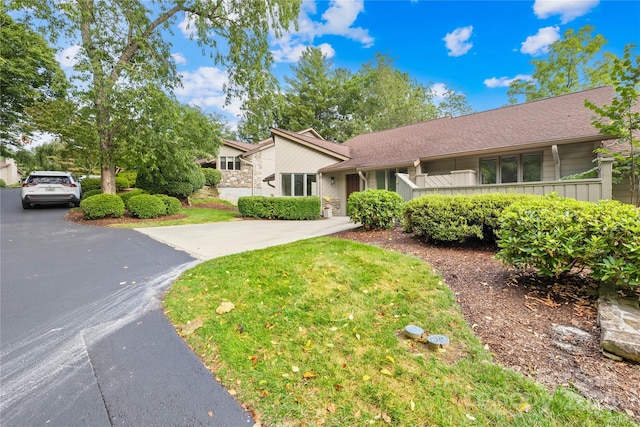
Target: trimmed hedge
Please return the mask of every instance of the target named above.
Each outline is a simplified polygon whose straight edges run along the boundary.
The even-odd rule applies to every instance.
[[[400,219],[402,212],[402,207],[403,201],[400,195],[392,191],[368,189],[364,191],[352,193],[347,202],[347,214],[354,223],[362,223],[365,229],[390,229],[395,225],[395,221]]]
[[[119,196],[123,201],[125,205],[126,208],[128,208],[128,204],[130,199],[136,196],[144,194],[149,194],[146,192],[147,191],[137,188],[130,191],[123,193],[119,194]]]
[[[127,178],[123,177],[118,177],[118,175],[115,179],[115,183],[116,191],[122,191],[129,188],[129,182]]]
[[[169,196],[162,194],[154,195],[161,199],[165,205],[166,209],[165,215],[175,215],[179,211],[182,206],[180,200],[174,197]]]
[[[202,172],[205,178],[205,184],[208,186],[217,186],[221,182],[222,178],[222,174],[220,170],[211,168],[202,168]]]
[[[596,204],[561,198],[553,195],[534,200],[524,201],[514,204],[505,210],[500,218],[500,226],[497,258],[520,269],[533,267],[542,275],[560,277],[568,273],[574,268],[588,267],[587,271],[594,278],[619,285],[640,286],[640,210],[632,206],[613,201],[602,201]]]
[[[100,189],[96,189],[94,190],[84,191],[82,194],[81,199],[83,200],[90,197],[98,194],[102,194],[102,192]]]
[[[310,220],[319,218],[321,206],[320,198],[315,196],[301,197],[275,197],[253,196],[245,196],[238,199],[238,209],[240,214],[245,217],[288,220]]]
[[[159,171],[150,172],[145,170],[139,170],[136,182],[137,187],[143,189],[152,194],[166,194],[170,196],[186,198],[191,195],[197,190],[203,187],[205,183],[205,178],[201,168],[193,163],[191,168],[180,173],[172,176],[163,174]]]
[[[494,243],[496,230],[499,226],[498,219],[505,208],[518,201],[535,199],[541,196],[517,194],[503,194],[493,193],[464,196],[427,195],[412,200],[406,203],[403,208],[403,228],[405,232],[409,232],[432,241],[443,242],[463,242],[471,238],[476,238],[488,243]]]
[[[128,210],[130,214],[138,218],[144,219],[153,218],[166,214],[167,208],[164,202],[161,198],[154,195],[144,194],[143,194],[130,198],[128,205]]]
[[[98,194],[80,201],[80,207],[86,219],[95,219],[109,217],[114,217],[118,218],[123,216],[125,208],[122,200],[119,196],[110,194]]]
[[[101,179],[99,178],[85,178],[81,183],[81,185],[82,191],[101,190]]]

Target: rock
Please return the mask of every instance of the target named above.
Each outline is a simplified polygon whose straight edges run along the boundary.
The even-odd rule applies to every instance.
[[[637,299],[632,297],[628,298],[623,298],[619,297],[609,288],[602,291],[599,299],[598,316],[598,323],[601,329],[601,346],[604,351],[621,357],[625,359],[640,363],[640,308]]]

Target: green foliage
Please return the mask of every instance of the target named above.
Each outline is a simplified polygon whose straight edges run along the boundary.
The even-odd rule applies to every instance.
[[[148,194],[148,192],[144,190],[139,188],[136,188],[132,190],[124,193],[119,194],[119,196],[123,201],[123,202],[128,209],[128,204],[130,199],[136,196],[144,194]]]
[[[392,228],[397,220],[399,220],[402,213],[402,205],[403,201],[400,195],[394,192],[385,190],[375,190],[369,189],[361,192],[355,192],[351,194],[347,202],[347,213],[353,223],[362,223],[365,229],[388,229]]]
[[[162,199],[154,195],[146,194],[138,195],[131,198],[128,203],[127,209],[131,215],[142,219],[155,218],[161,215],[165,215],[167,211],[167,207]]]
[[[6,187],[6,183],[4,179],[0,179],[0,188],[2,188]]]
[[[636,286],[640,284],[640,209],[614,201],[602,201],[597,204],[561,198],[552,195],[534,200],[529,200],[516,203],[505,210],[499,220],[500,227],[498,245],[500,249],[497,257],[507,263],[521,269],[533,267],[542,275],[560,277],[569,273],[574,268],[590,268],[592,277],[616,284]]]
[[[122,171],[117,174],[116,178],[121,177],[126,178],[129,183],[129,188],[137,187],[136,186],[137,171],[133,170],[125,170],[127,171]]]
[[[80,207],[86,219],[95,219],[109,217],[114,217],[118,218],[123,216],[125,208],[123,201],[119,196],[108,194],[98,194],[81,201]]]
[[[81,187],[83,191],[100,190],[101,190],[101,179],[99,178],[85,178],[81,183]]]
[[[82,193],[82,198],[83,200],[90,197],[98,194],[102,194],[102,191],[99,189],[92,189],[94,190],[84,191]]]
[[[222,179],[222,174],[220,170],[211,168],[202,168],[202,171],[204,175],[205,179],[205,184],[208,186],[215,186],[219,184]]]
[[[150,170],[142,167],[138,172],[137,179],[137,187],[145,190],[150,193],[165,194],[176,197],[187,197],[193,194],[197,190],[203,187],[205,183],[205,178],[201,168],[194,163],[185,164],[183,169],[178,170],[167,165],[166,173],[161,169]]]
[[[320,215],[321,203],[319,197],[312,196],[304,197],[275,197],[253,196],[247,196],[238,198],[238,209],[241,215],[245,217],[288,220],[308,220],[317,219]]]
[[[116,191],[120,192],[128,188],[129,188],[129,182],[127,178],[123,177],[116,177],[115,180]]]
[[[174,197],[169,196],[162,194],[156,194],[155,196],[161,199],[165,205],[166,209],[165,214],[170,216],[175,214],[179,211],[182,206],[180,200]]]
[[[519,200],[531,198],[536,196],[512,194],[479,194],[468,196],[457,196],[429,195],[414,199],[406,203],[403,208],[403,228],[405,232],[411,232],[418,236],[434,241],[445,242],[463,242],[470,238],[476,238],[490,243],[494,241],[499,216],[506,207]]]

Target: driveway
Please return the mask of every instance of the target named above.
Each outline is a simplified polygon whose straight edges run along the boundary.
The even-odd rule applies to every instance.
[[[178,336],[160,309],[161,296],[180,273],[206,258],[279,244],[353,227],[345,218],[308,222],[241,221],[221,224],[145,229],[139,231],[82,226],[64,221],[65,208],[22,210],[17,189],[1,189],[0,194],[0,426],[84,426],[143,425],[188,426],[200,425],[223,426],[252,426],[253,420],[214,379]]]

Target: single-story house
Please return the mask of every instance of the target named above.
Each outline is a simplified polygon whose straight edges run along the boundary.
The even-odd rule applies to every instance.
[[[7,185],[11,185],[19,183],[21,181],[22,175],[18,168],[17,164],[13,158],[0,158],[0,179],[3,179]]]
[[[509,192],[543,194],[555,192],[562,196],[592,201],[614,198],[627,202],[630,194],[621,186],[613,186],[611,180],[612,160],[598,157],[594,150],[613,139],[600,133],[591,123],[596,114],[584,106],[585,98],[597,105],[610,104],[614,94],[612,87],[603,87],[457,117],[447,117],[358,136],[340,144],[325,140],[312,129],[296,132],[273,128],[271,138],[256,145],[227,140],[221,149],[217,166],[225,177],[220,186],[221,196],[233,193],[244,196],[249,186],[255,195],[290,196],[316,195],[329,200],[334,214],[345,215],[348,196],[353,192],[370,188],[396,191],[406,200],[426,194],[470,194],[488,192]],[[591,175],[579,175],[590,171]],[[244,188],[243,194],[236,191]]]

